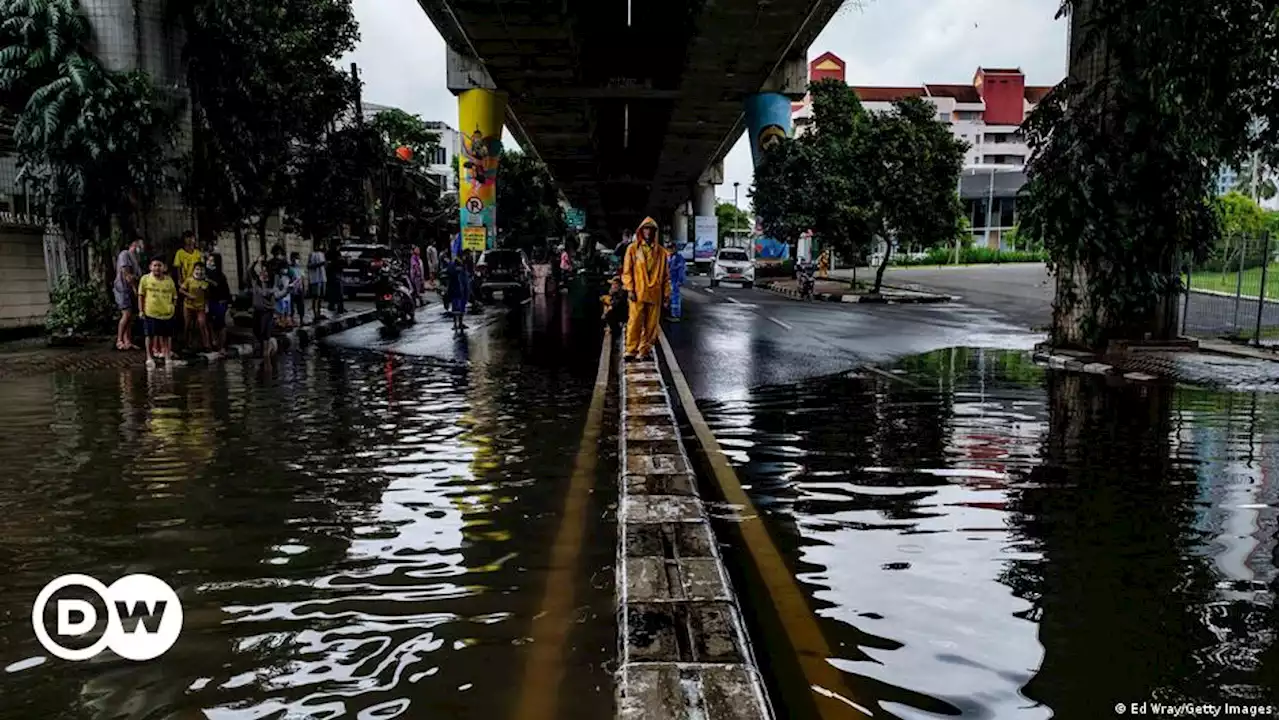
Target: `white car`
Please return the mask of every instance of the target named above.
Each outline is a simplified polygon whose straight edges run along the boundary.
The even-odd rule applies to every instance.
[[[739,248],[722,248],[717,253],[714,260],[712,269],[711,286],[716,287],[722,282],[735,282],[740,283],[745,287],[750,287],[754,282],[754,265],[747,252]]]

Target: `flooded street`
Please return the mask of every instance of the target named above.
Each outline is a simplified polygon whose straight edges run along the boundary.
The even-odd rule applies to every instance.
[[[854,703],[876,718],[1111,718],[1114,704],[1145,701],[1274,704],[1277,692],[1277,395],[1224,393],[1186,388],[1125,386],[1107,388],[1088,376],[1047,376],[1022,352],[956,349],[909,358],[886,373],[870,371],[753,389],[744,400],[701,401],[703,411],[814,608]],[[769,664],[776,704],[788,718],[812,717],[812,694],[799,674],[763,592],[731,542],[728,553],[742,584],[754,641]],[[732,537],[736,508],[720,506],[722,537]]]
[[[19,718],[510,717],[519,698],[556,693],[585,717],[607,717],[612,707],[614,529],[609,512],[617,468],[612,446],[602,443],[594,491],[586,500],[586,539],[566,587],[547,588],[548,565],[591,396],[600,336],[565,334],[553,307],[506,314],[499,310],[473,320],[469,338],[453,339],[438,315],[390,341],[369,325],[334,339],[343,345],[284,356],[273,377],[262,378],[254,361],[148,373],[141,369],[29,377],[0,383],[0,467],[0,577],[4,578],[0,632],[0,716]],[[169,581],[182,600],[186,625],[175,647],[160,661],[131,664],[108,653],[79,665],[47,657],[30,630],[31,600],[46,582],[72,571],[110,580],[128,573],[150,573]],[[572,610],[559,652],[562,687],[523,686],[534,618],[553,592]]]

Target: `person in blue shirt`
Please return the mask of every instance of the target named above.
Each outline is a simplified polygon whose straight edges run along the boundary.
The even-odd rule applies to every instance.
[[[668,262],[671,292],[668,319],[677,322],[681,320],[682,310],[680,287],[686,279],[686,261],[680,248],[672,246]]]

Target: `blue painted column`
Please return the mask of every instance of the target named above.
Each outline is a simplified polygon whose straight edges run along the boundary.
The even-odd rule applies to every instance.
[[[758,166],[762,161],[765,150],[782,139],[791,136],[791,101],[789,97],[780,93],[764,92],[747,97],[745,111],[754,166]]]

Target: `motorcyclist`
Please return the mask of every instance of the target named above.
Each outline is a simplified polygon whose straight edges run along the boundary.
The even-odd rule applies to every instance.
[[[797,261],[795,268],[796,276],[798,286],[802,295],[807,296],[812,293],[815,276],[815,269],[813,264],[808,259],[802,258]]]

